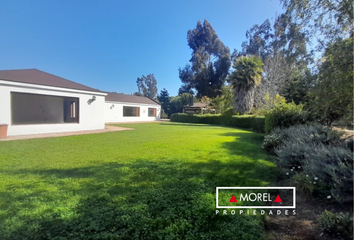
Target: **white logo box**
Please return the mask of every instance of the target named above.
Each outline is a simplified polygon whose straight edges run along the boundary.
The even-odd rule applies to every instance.
[[[274,208],[278,209],[291,208],[296,208],[296,188],[294,187],[216,187],[216,208],[258,208],[267,209]],[[219,206],[218,199],[219,188],[220,189],[237,189],[251,190],[254,189],[289,189],[293,191],[293,205],[291,206]]]

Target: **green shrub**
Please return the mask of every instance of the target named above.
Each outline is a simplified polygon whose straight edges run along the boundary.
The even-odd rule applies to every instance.
[[[253,116],[252,123],[252,129],[256,132],[264,133],[265,131],[265,117],[263,116],[255,116],[254,118]]]
[[[227,109],[221,114],[224,115],[230,116],[234,115],[233,111],[233,107],[231,107]]]
[[[292,177],[293,181],[294,180],[296,188],[301,191],[308,194],[312,194],[316,187],[318,186],[317,183],[315,185],[313,179],[308,175],[304,173],[295,173]]]
[[[345,142],[345,146],[353,152],[354,148],[353,144],[354,146],[354,139],[352,138],[350,139]]]
[[[232,116],[224,115],[212,115],[214,114],[197,115],[185,114],[179,113],[177,114],[172,114],[170,118],[171,122],[196,123],[207,124],[212,124],[228,126],[242,128],[250,128],[257,132],[264,133],[265,119],[264,117],[249,115]]]
[[[327,127],[317,124],[312,125],[302,125],[294,126],[287,128],[275,128],[270,134],[266,136],[263,144],[263,148],[269,152],[274,153],[275,149],[279,148],[282,144],[286,144],[289,148],[296,148],[296,146],[290,146],[293,144],[298,144],[302,145],[302,143],[307,144],[318,143],[322,143],[326,145],[337,145],[343,143],[341,136],[344,134]],[[287,154],[291,154],[294,155],[294,153],[287,152]]]
[[[347,202],[352,200],[353,196],[353,156],[352,152],[348,149],[344,148],[340,146],[328,146],[321,144],[312,146],[311,151],[308,150],[304,152],[304,159],[306,163],[303,167],[305,172],[312,175],[317,177],[321,181],[323,185],[328,186],[331,196],[333,196],[336,201],[341,202]]]
[[[235,127],[246,128],[252,128],[252,124],[253,116],[241,115],[243,116],[234,116],[224,119],[228,119],[226,121],[226,125]]]
[[[285,128],[289,127],[293,125],[297,125],[304,124],[309,120],[309,113],[303,110],[303,105],[297,105],[294,103],[287,103],[289,104],[284,104],[280,105],[269,111],[267,113],[265,117],[265,131],[266,133],[270,133],[271,131],[277,127]]]
[[[269,111],[275,108],[280,107],[285,104],[286,104],[286,99],[283,97],[277,94],[275,97],[270,97],[268,92],[267,92],[263,100],[263,103],[257,107],[258,108],[252,110],[252,113],[255,115],[261,116],[265,116]]]
[[[349,238],[353,237],[353,219],[350,215],[349,213],[343,214],[344,213],[335,214],[326,210],[318,217],[318,220],[321,232],[321,236],[325,233],[329,234],[329,235],[341,238]]]
[[[330,194],[336,201],[341,202],[347,201],[352,198],[353,190],[353,158],[352,153],[349,149],[345,147],[341,138],[341,133],[326,127],[319,125],[311,126],[295,126],[285,129],[275,129],[271,134],[266,137],[263,146],[268,151],[274,151],[278,159],[278,165],[283,168],[288,169],[295,168],[296,171],[302,171],[311,178],[316,178],[325,188],[318,189],[322,195],[326,195]]]
[[[284,140],[281,134],[281,132],[279,128],[275,129],[269,134],[270,135],[265,136],[262,148],[266,150],[269,153],[274,154],[275,149],[276,149],[281,145],[282,145]]]
[[[318,149],[323,145],[328,146],[341,145],[342,143],[341,137],[342,133],[321,125],[313,125],[309,126],[303,125],[298,126],[294,126],[284,129],[275,129],[272,133],[276,134],[279,138],[278,142],[282,145],[273,146],[274,151],[278,158],[280,166],[287,168],[294,166],[302,166],[305,162],[305,155],[321,150]]]
[[[288,140],[287,142],[283,144],[279,147],[274,150],[278,160],[278,165],[283,168],[290,168],[294,166],[303,166],[306,164],[305,159],[305,152],[310,151],[312,151],[312,146],[305,144],[292,140]]]

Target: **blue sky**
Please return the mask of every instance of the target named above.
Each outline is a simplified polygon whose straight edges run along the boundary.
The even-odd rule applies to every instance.
[[[197,21],[207,19],[213,27],[221,40],[233,51],[234,48],[240,49],[247,30],[255,24],[260,24],[268,18],[274,20],[275,15],[284,12],[278,0],[251,0],[215,1],[205,0],[201,1],[191,0],[138,1],[134,0],[95,1],[79,0],[72,1],[0,0],[0,69],[14,69],[35,68],[105,91],[114,91],[129,94],[137,91],[136,81],[137,77],[153,73],[157,79],[159,92],[164,88],[168,90],[171,96],[177,95],[178,89],[181,85],[178,75],[178,67],[184,67],[189,60],[191,55],[186,38],[188,30],[196,27]]]

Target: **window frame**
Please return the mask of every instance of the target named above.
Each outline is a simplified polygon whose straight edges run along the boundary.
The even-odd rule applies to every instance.
[[[32,93],[17,91],[10,91],[10,108],[11,124],[12,126],[29,125],[40,125],[59,124],[80,123],[80,113],[79,109],[80,103],[80,97],[70,97],[59,95],[54,95],[39,93]],[[50,115],[36,118],[32,117],[27,118],[22,115],[18,115],[17,105],[21,102],[18,100],[24,97],[27,101],[31,101],[30,107],[43,107],[40,105],[33,105],[32,101],[37,102],[43,101],[44,102],[48,102],[48,98],[51,99],[60,99],[62,102],[62,106],[59,111],[63,112],[62,120],[58,121],[46,121],[46,117]],[[43,112],[45,112],[52,108],[53,106],[47,105]],[[67,102],[70,105],[65,106]],[[54,107],[58,107],[57,103]],[[56,116],[59,117],[60,115]]]
[[[122,112],[123,117],[140,117],[140,107],[132,106],[123,106],[123,114]],[[127,112],[127,108],[133,109],[134,107],[135,109],[135,111],[136,115],[125,115]]]
[[[156,117],[157,113],[157,109],[155,108],[148,108],[148,117]],[[150,110],[154,111],[153,112],[152,116],[151,114],[150,116]]]

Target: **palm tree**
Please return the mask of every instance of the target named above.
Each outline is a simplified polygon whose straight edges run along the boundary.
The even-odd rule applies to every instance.
[[[250,111],[253,105],[254,101],[254,93],[255,87],[259,85],[261,81],[263,69],[263,63],[261,59],[257,56],[250,56],[246,57],[242,56],[234,60],[233,67],[235,70],[230,74],[229,81],[234,90],[234,97],[233,102],[234,112],[242,115]]]

